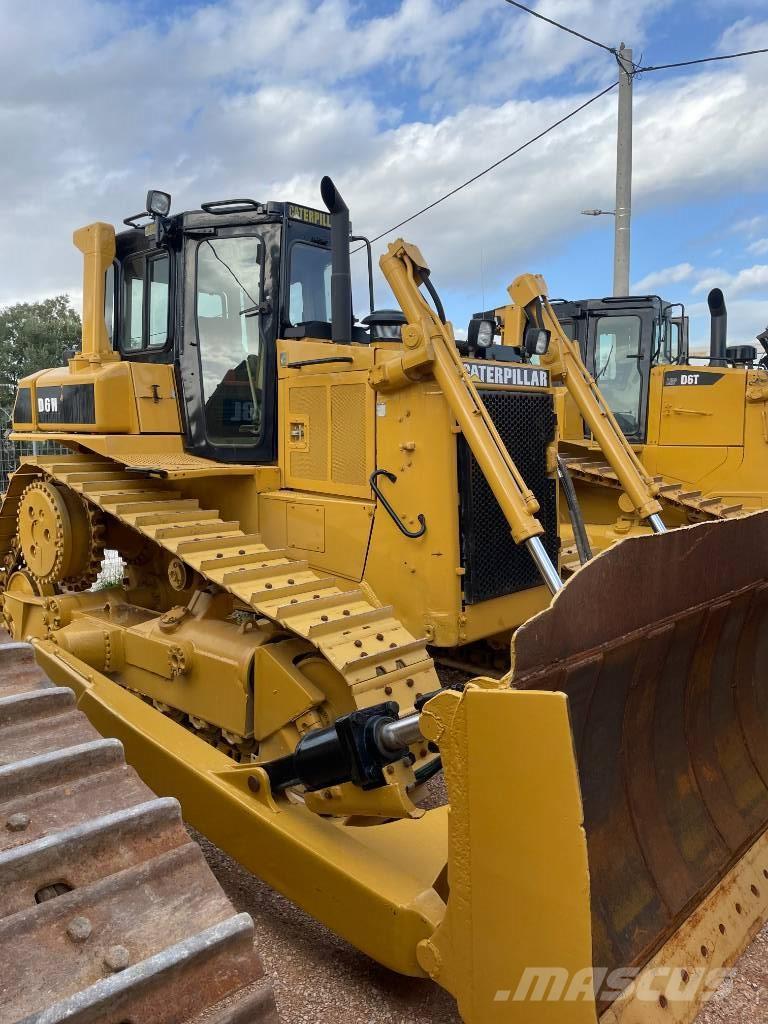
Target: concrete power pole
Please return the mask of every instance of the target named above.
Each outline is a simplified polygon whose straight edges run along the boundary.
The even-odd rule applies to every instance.
[[[613,295],[624,296],[629,294],[632,174],[632,130],[633,78],[632,49],[624,47],[622,42],[618,56],[619,76],[615,218],[614,269]]]

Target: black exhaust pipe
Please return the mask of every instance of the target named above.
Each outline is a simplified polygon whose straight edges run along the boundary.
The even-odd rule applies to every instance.
[[[350,259],[350,225],[349,210],[330,177],[323,176],[320,188],[323,201],[329,211],[331,223],[331,256],[332,260],[331,293],[332,341],[347,344],[352,341],[352,301]]]
[[[727,343],[727,311],[722,290],[714,287],[708,294],[708,304],[711,320],[710,353],[710,365],[728,366],[726,351]]]

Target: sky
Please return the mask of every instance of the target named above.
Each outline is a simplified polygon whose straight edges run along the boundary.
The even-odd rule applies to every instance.
[[[0,253],[0,306],[66,292],[79,302],[81,266],[70,236],[76,227],[97,219],[116,223],[141,209],[148,187],[171,191],[176,212],[231,195],[318,205],[321,175],[331,174],[350,207],[355,232],[377,235],[496,160],[616,79],[615,57],[497,0],[172,0],[29,0],[0,0],[2,91],[0,95],[0,180],[4,244]],[[729,306],[729,343],[750,342],[768,323],[768,146],[768,54],[636,77],[634,85],[634,156],[631,276],[633,290],[684,303],[692,318],[692,341],[706,342],[706,291],[719,285]],[[613,217],[582,217],[582,208],[614,209],[616,90],[486,176],[397,232],[420,245],[451,320],[461,329],[475,311],[504,303],[507,285],[521,272],[543,273],[553,297],[577,299],[611,294]],[[535,8],[610,46],[632,45],[636,62],[655,64],[768,46],[768,0],[539,0]],[[378,278],[377,305],[387,305],[386,289]],[[380,255],[391,235],[375,244]]]

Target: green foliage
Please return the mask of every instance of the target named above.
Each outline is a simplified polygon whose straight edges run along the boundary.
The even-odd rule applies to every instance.
[[[12,409],[18,380],[41,369],[63,365],[65,361],[65,350],[79,347],[81,336],[81,319],[67,295],[60,295],[34,303],[20,303],[0,309],[0,410],[8,414]],[[3,426],[8,418],[2,415]]]

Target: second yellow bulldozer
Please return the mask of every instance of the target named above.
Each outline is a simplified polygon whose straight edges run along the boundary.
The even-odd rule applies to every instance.
[[[555,313],[579,346],[585,363],[591,369],[605,399],[647,472],[656,480],[666,505],[665,519],[671,526],[695,522],[707,517],[729,517],[768,506],[768,373],[765,356],[759,361],[756,345],[727,345],[727,310],[722,290],[713,288],[708,297],[711,325],[709,354],[692,363],[689,353],[687,319],[682,307],[651,296],[554,303]],[[588,427],[572,414],[563,433],[565,452],[592,538],[598,547],[638,526],[626,499],[619,510],[609,498],[610,474]]]
[[[11,480],[0,511],[3,618],[14,639],[30,641],[49,679],[70,689],[98,731],[122,739],[128,759],[156,792],[178,796],[186,819],[244,864],[379,962],[404,974],[433,979],[453,994],[468,1024],[686,1023],[768,915],[768,787],[765,641],[768,607],[768,520],[762,515],[665,532],[657,491],[567,344],[539,277],[521,277],[514,287],[522,350],[514,359],[463,361],[422,253],[402,238],[390,244],[380,264],[400,310],[371,312],[361,326],[352,319],[348,209],[328,178],[320,186],[327,213],[291,203],[228,200],[172,216],[167,193],[149,192],[146,210],[121,233],[97,223],[74,233],[85,264],[83,345],[67,364],[21,380],[14,412],[15,438],[58,442],[68,453],[26,458]],[[562,395],[554,385],[555,370],[593,429],[632,506],[657,535],[632,537],[588,562],[563,585],[558,565],[557,448]],[[503,677],[443,686],[432,653],[511,634],[512,669]],[[117,550],[126,565],[123,585],[90,590],[104,549]],[[428,789],[442,772],[449,802]]]

